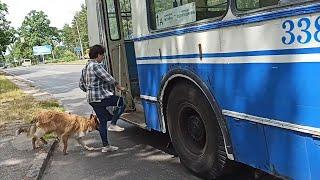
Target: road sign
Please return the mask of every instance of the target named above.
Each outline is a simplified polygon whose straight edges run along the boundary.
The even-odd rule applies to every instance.
[[[51,54],[52,52],[52,46],[50,45],[46,45],[42,46],[34,46],[33,49],[33,54],[36,55],[42,55]]]
[[[81,47],[76,47],[75,46],[74,51],[80,53],[81,51]]]

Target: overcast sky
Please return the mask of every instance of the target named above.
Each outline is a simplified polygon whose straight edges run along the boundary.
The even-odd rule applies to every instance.
[[[16,28],[20,27],[23,21],[25,16],[32,10],[41,10],[45,12],[48,16],[51,22],[51,26],[57,27],[58,28],[62,28],[65,23],[71,23],[76,11],[79,11],[81,8],[81,4],[85,4],[85,0],[0,0],[8,5],[9,13],[7,17],[12,23],[11,25]]]

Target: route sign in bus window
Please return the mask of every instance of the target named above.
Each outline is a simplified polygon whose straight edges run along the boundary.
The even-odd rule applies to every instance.
[[[178,0],[164,0],[166,1],[160,0],[154,0],[150,2],[150,25],[152,30],[167,28],[199,21],[206,19],[221,17],[226,13],[227,9],[228,0]]]

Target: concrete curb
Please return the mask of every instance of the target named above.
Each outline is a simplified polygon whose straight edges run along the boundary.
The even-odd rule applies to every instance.
[[[32,163],[32,165],[28,171],[25,178],[23,179],[32,180],[40,180],[42,177],[50,160],[51,156],[52,156],[56,146],[59,143],[56,141],[54,141],[48,144],[50,148],[48,152],[40,153],[37,154],[36,157]]]

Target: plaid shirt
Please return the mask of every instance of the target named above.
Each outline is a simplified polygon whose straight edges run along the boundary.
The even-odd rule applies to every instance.
[[[93,60],[89,60],[85,67],[83,68],[82,73],[79,84],[80,89],[85,92],[87,96],[87,100],[89,103],[94,102],[102,102],[100,101],[112,95],[115,93],[111,90],[111,86],[115,86],[118,84],[114,78],[106,71],[103,65]]]

